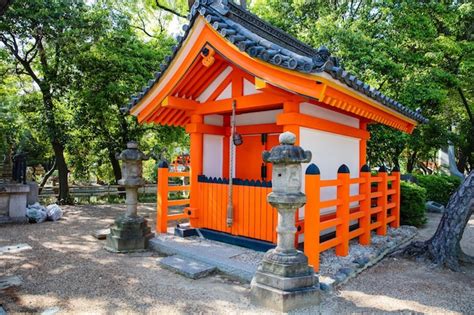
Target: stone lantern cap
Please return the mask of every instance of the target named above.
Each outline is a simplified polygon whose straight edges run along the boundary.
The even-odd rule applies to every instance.
[[[285,132],[279,135],[279,139],[280,145],[274,147],[269,151],[263,151],[262,156],[264,161],[274,164],[293,164],[306,163],[311,160],[312,155],[310,151],[305,151],[299,146],[294,145],[296,141],[296,137],[293,133],[289,132]]]
[[[131,141],[127,143],[127,149],[126,149],[116,156],[118,160],[127,161],[135,161],[148,160],[149,158],[148,156],[138,149],[138,143],[134,141]]]

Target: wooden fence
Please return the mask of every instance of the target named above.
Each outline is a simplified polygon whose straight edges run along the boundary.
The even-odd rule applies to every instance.
[[[189,216],[185,207],[181,213],[173,214],[169,214],[169,207],[174,206],[188,206],[190,201],[188,198],[184,199],[169,199],[169,193],[171,192],[190,191],[190,185],[186,183],[190,175],[190,171],[182,172],[169,172],[168,166],[165,164],[158,168],[157,200],[157,218],[156,231],[159,233],[166,233],[169,220],[170,221],[174,221],[188,218]],[[181,184],[173,184],[169,182],[169,178],[177,178],[177,177],[181,178]]]
[[[331,180],[321,180],[319,170],[316,165],[312,164],[306,169],[305,182],[307,201],[305,208],[304,235],[305,240],[304,251],[316,271],[319,269],[319,253],[334,247],[337,256],[348,256],[349,248],[349,241],[358,237],[359,244],[369,245],[371,241],[371,231],[375,230],[378,235],[385,235],[387,231],[387,224],[395,228],[400,226],[400,174],[397,168],[389,175],[385,167],[381,167],[376,175],[372,175],[368,167],[363,165],[359,178],[350,178],[350,171],[344,164],[338,170],[337,179]],[[335,199],[321,201],[321,189],[325,187],[336,187],[337,195]],[[329,229],[335,229],[335,237],[321,242],[320,235]],[[353,183],[359,185],[359,193],[355,195],[350,195],[350,187]],[[322,210],[336,207],[336,212],[326,215],[321,215]],[[351,230],[351,225],[356,228]]]
[[[371,232],[375,230],[378,235],[386,235],[388,225],[399,228],[400,216],[400,172],[394,169],[390,175],[383,166],[374,176],[366,165],[362,167],[359,177],[351,178],[348,166],[342,165],[339,169],[336,179],[322,180],[317,166],[312,164],[306,169],[305,180],[305,193],[307,197],[303,220],[296,216],[296,244],[300,235],[304,234],[304,251],[316,271],[319,269],[319,253],[335,247],[336,255],[344,256],[348,255],[350,241],[357,238],[360,244],[367,245],[371,244]],[[210,229],[235,235],[276,243],[277,210],[267,203],[267,196],[272,190],[270,182],[233,179],[233,223],[231,227],[226,225],[228,193],[228,180],[221,178],[210,178],[202,175],[198,176],[197,185],[191,192],[199,196],[196,209],[185,207],[176,214],[169,215],[168,206],[185,206],[189,204],[190,199],[169,200],[169,192],[190,191],[190,185],[170,184],[169,178],[180,177],[184,179],[190,176],[190,172],[170,172],[167,167],[159,168],[157,191],[157,232],[166,234],[168,222],[188,218],[193,218],[193,227]],[[328,200],[322,200],[321,191],[328,188],[335,190],[335,198]],[[358,186],[357,194],[351,195],[351,186]],[[326,237],[332,233],[333,237]],[[325,236],[322,240],[321,235]]]

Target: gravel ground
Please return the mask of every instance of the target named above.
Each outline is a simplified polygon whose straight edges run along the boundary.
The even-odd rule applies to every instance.
[[[23,285],[0,293],[0,304],[9,312],[40,312],[57,306],[61,313],[153,313],[170,314],[193,313],[268,313],[270,311],[254,307],[249,303],[249,286],[218,275],[198,280],[192,280],[179,276],[156,265],[156,253],[146,253],[130,255],[111,254],[102,249],[104,242],[90,236],[95,230],[108,227],[116,216],[124,211],[122,206],[76,206],[65,207],[66,215],[61,221],[27,225],[0,225],[0,246],[28,243],[34,249],[0,256],[0,275],[20,275],[24,281]],[[321,307],[299,311],[302,313],[362,313],[408,312],[439,313],[474,313],[474,267],[464,268],[462,274],[432,268],[424,264],[403,259],[387,258],[330,294],[325,294]],[[474,217],[469,223],[462,244],[466,252],[474,256]],[[430,221],[426,228],[421,230],[418,238],[428,238],[435,230],[440,215],[430,215]],[[141,205],[140,212],[149,216],[153,226],[154,205]]]

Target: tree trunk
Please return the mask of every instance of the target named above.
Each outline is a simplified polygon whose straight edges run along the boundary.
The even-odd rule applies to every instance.
[[[112,166],[115,180],[115,184],[118,184],[118,182],[122,177],[121,169],[119,161],[117,160],[113,151],[109,149],[109,159]]]
[[[57,141],[53,140],[52,144],[56,159],[56,165],[58,170],[59,180],[59,189],[58,202],[61,204],[71,204],[72,202],[69,194],[68,175],[69,172],[67,166],[64,156],[64,146]]]
[[[473,258],[462,252],[460,244],[465,228],[470,218],[474,211],[474,172],[471,172],[453,195],[452,195],[440,222],[436,232],[432,238],[424,242],[414,242],[403,250],[403,254],[414,257],[423,257],[430,260],[439,266],[445,266],[454,271],[460,271],[460,261],[465,262],[473,261]]]

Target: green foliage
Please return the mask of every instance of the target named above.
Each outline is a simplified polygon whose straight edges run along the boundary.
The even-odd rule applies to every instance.
[[[428,201],[433,201],[437,202],[446,206],[449,201],[450,197],[455,191],[461,183],[461,181],[458,177],[442,175],[416,175],[417,183],[420,186],[426,189]]]
[[[424,188],[412,183],[402,181],[400,185],[401,191],[401,195],[400,216],[401,224],[406,225],[412,225],[418,227],[426,223],[425,203],[426,201],[426,192],[425,188]]]
[[[452,2],[426,1],[347,1],[255,0],[252,9],[255,13],[314,47],[325,45],[340,59],[346,70],[354,73],[367,83],[412,109],[421,108],[422,112],[430,121],[427,125],[419,126],[411,137],[384,126],[370,126],[371,138],[368,144],[369,162],[374,165],[385,163],[392,166],[397,164],[411,171],[420,168],[426,171],[427,161],[433,161],[437,150],[446,146],[450,139],[458,149],[456,153],[461,171],[474,169],[474,119],[469,115],[469,111],[473,112],[474,82],[472,74],[474,70],[474,44],[472,33],[474,22],[474,5],[470,2],[460,1]],[[468,102],[462,102],[461,91]],[[451,126],[456,126],[455,130],[451,131]]]

